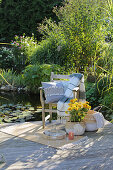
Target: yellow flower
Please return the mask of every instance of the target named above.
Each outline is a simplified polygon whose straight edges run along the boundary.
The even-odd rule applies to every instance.
[[[73,109],[70,107],[69,106],[68,111],[71,111]]]
[[[74,101],[75,102],[79,99],[75,98]]]
[[[76,106],[74,107],[76,111],[77,110],[80,109]]]
[[[72,103],[67,104],[70,106],[72,106]]]
[[[81,116],[81,113],[79,111],[78,116]]]
[[[75,106],[72,106],[72,110],[75,109]]]
[[[70,102],[73,103],[74,103],[74,99],[71,99]]]
[[[79,121],[81,121],[84,117],[86,113],[87,115],[87,110],[91,109],[91,105],[90,107],[89,102],[87,102],[87,101],[83,103],[81,102],[77,102],[77,99],[71,99],[69,105],[68,103],[69,107],[67,112],[64,113],[68,114],[69,112],[70,116],[70,120],[72,121],[76,121],[74,120]]]
[[[80,104],[77,105],[79,106],[77,107],[82,108],[82,105]]]
[[[72,105],[77,106],[79,104],[76,102]]]
[[[85,103],[83,103],[83,107],[86,108],[87,108],[87,104]]]
[[[91,109],[91,105],[90,107],[87,103],[83,103],[83,107],[87,109]]]
[[[67,113],[69,112],[65,111],[66,114],[69,114]]]
[[[89,111],[91,108],[91,106],[89,106]]]

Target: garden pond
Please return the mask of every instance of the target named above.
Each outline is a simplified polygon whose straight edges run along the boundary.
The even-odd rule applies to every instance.
[[[40,99],[39,94],[30,94],[26,93],[8,92],[0,92],[0,123],[8,123],[19,122],[32,121],[37,120],[41,120],[41,112]]]

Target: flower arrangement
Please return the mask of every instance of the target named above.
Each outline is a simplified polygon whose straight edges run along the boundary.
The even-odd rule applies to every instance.
[[[71,99],[69,105],[68,103],[69,106],[68,111],[64,112],[67,114],[70,114],[70,121],[73,122],[81,122],[84,118],[87,113],[87,111],[91,109],[91,105],[90,107],[89,102],[86,101],[85,103],[79,102],[78,103],[76,97],[75,99]]]

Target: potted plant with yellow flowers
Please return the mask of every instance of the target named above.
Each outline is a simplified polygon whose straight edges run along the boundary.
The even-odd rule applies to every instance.
[[[69,104],[68,111],[64,112],[69,115],[69,121],[66,122],[66,124],[65,128],[67,133],[71,132],[70,131],[74,133],[74,135],[82,135],[84,133],[85,129],[85,125],[83,121],[84,118],[88,111],[89,109],[90,111],[91,107],[87,101],[83,103],[81,102],[77,102],[77,101],[76,97],[75,99],[71,99]]]

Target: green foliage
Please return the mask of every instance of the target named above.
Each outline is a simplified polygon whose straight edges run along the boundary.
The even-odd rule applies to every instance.
[[[24,87],[25,85],[24,81],[21,74],[19,75],[18,73],[18,75],[11,70],[4,71],[6,70],[1,70],[0,72],[5,79],[6,80],[7,80],[8,83],[14,86],[20,87]],[[7,84],[6,81],[4,81],[4,80],[0,75],[0,85],[6,85]]]
[[[102,2],[101,1],[97,1],[91,0],[92,1],[82,0],[83,1],[77,0],[71,0],[66,2],[64,6],[59,9],[57,7],[53,9],[55,13],[58,17],[59,21],[58,26],[56,23],[49,20],[45,20],[44,24],[42,24],[39,28],[40,32],[47,38],[54,37],[56,45],[55,47],[56,49],[56,53],[62,52],[61,53],[61,55],[63,61],[65,55],[65,63],[66,67],[76,67],[76,70],[79,71],[90,64],[93,65],[95,61],[98,57],[101,51],[102,46],[105,41],[106,29],[106,28],[108,24],[103,18],[108,16],[106,10],[102,10],[104,6]],[[57,51],[57,50],[60,45],[60,50]],[[107,5],[105,1],[103,2]],[[57,54],[57,56],[61,56],[59,55]]]
[[[7,69],[15,67],[14,66],[14,56],[11,48],[1,47],[0,50],[0,68],[3,69]]]
[[[60,66],[56,65],[43,64],[41,65],[38,64],[34,65],[28,65],[23,72],[23,78],[25,82],[25,84],[29,90],[35,93],[37,93],[38,89],[38,87],[42,86],[41,85],[41,81],[42,82],[50,81],[50,75],[52,71],[57,72],[55,71],[59,72],[60,68]]]
[[[102,111],[105,117],[109,120],[113,119],[113,90],[112,90],[110,91],[108,92],[110,93],[105,94],[101,102],[102,107],[103,106],[101,111]]]
[[[109,84],[109,81],[111,81],[106,78],[103,79],[101,79],[99,83],[87,83],[86,86],[86,98],[88,102],[89,100],[89,102],[92,107],[93,108],[99,106],[99,105],[102,106],[101,112],[102,112],[106,119],[111,120],[111,116],[113,112],[113,90],[111,87],[110,89],[108,88]],[[112,82],[113,84],[113,81]]]
[[[11,41],[11,45],[13,45],[12,51],[14,58],[14,64],[15,64],[13,68],[14,70],[15,71],[19,73],[20,72],[28,65],[30,61],[30,57],[34,51],[37,45],[37,42],[35,38],[34,39],[34,35],[31,36],[33,37],[29,37],[25,36],[25,34],[22,35],[24,36],[19,36],[15,35],[15,37],[14,42],[12,39]]]
[[[106,93],[102,101],[102,104],[110,108],[111,109],[113,109],[113,90],[111,90],[107,95]]]
[[[31,36],[33,32],[36,38],[37,37],[39,39],[40,34],[37,30],[37,28],[38,24],[42,22],[42,21],[45,17],[49,18],[52,17],[54,21],[55,20],[57,19],[56,15],[52,12],[52,10],[54,6],[58,6],[62,4],[62,0],[34,0],[30,1],[26,0],[21,0],[17,1],[13,0],[2,0],[0,4],[0,14],[1,18],[0,27],[0,35],[3,40],[4,37],[6,42],[10,41],[17,33],[17,35],[21,35],[25,32],[27,36]]]
[[[98,79],[97,85],[97,89],[100,95],[102,96],[106,95],[104,94],[107,93],[111,90],[109,89],[113,89],[113,77],[111,80],[110,78],[105,76],[106,77],[104,77],[99,80]]]
[[[86,85],[86,94],[87,102],[88,100],[93,107],[98,106],[98,105],[104,97],[105,95],[109,94],[110,90],[112,90],[112,88],[109,88],[110,86],[113,87],[113,78],[111,81],[111,79],[107,77],[103,77],[105,78],[102,78],[98,81],[95,83],[91,83],[87,82]]]
[[[16,34],[14,40],[11,40],[10,46],[11,46],[10,48],[6,47],[1,47],[0,50],[0,68],[3,69],[7,70],[8,69],[12,69],[12,70],[17,72],[18,73],[22,72],[22,71],[25,67],[26,66],[30,63],[30,57],[35,50],[37,45],[37,40],[35,39],[33,34],[32,33],[32,37],[25,36],[25,34],[22,35],[24,36],[17,36]]]
[[[96,87],[96,84],[94,83],[87,83],[86,86],[86,100],[89,101],[89,102],[92,107],[93,108],[99,105],[98,98],[99,100],[99,96],[100,97]]]
[[[108,43],[104,43],[99,57],[96,64],[95,63],[96,67],[96,73],[98,77],[99,82],[99,84],[102,78],[102,82],[104,80],[106,79],[106,81],[104,82],[108,83],[104,85],[105,89],[109,91],[109,90],[113,88],[113,44],[112,40],[110,43],[108,40]],[[106,3],[107,1],[107,6],[104,7],[104,9],[107,13],[108,15],[103,19],[106,20],[109,24],[107,28],[107,33],[111,36],[111,40],[113,36],[113,1],[111,0],[107,0]],[[103,90],[105,91],[104,88]],[[105,76],[105,79],[104,78]]]
[[[109,16],[109,27],[107,29],[108,35],[107,33],[106,40],[108,42],[113,42],[113,1],[111,0],[107,0],[108,7],[107,11]],[[108,18],[107,19],[108,21]]]
[[[106,72],[106,76],[107,75],[112,78],[113,74],[113,43],[105,43],[103,46],[103,50],[99,58],[98,59],[96,66],[97,66],[96,73],[98,76],[103,77],[105,74]]]
[[[44,64],[41,65],[38,64],[34,65],[30,65],[26,66],[25,71],[24,69],[22,74],[18,74],[11,70],[6,70],[8,71],[2,70],[1,70],[0,74],[5,78],[3,79],[0,75],[0,85],[6,85],[6,81],[5,81],[6,79],[8,83],[14,86],[19,87],[27,87],[27,88],[30,92],[37,93],[38,91],[38,87],[42,86],[41,85],[41,82],[44,81],[50,81],[50,75],[53,70],[56,73],[60,73],[64,70],[58,65],[54,65]]]
[[[60,46],[58,45],[59,39],[57,39],[53,36],[51,37],[50,37],[46,39],[41,41],[37,46],[34,52],[31,57],[31,63],[34,64],[38,62],[43,63],[47,63],[52,64],[50,63],[56,64],[60,64],[58,65],[64,66],[65,64],[66,59],[64,53],[65,49],[64,50],[63,48],[66,48],[64,47],[66,46],[62,47],[62,51],[61,49],[60,51]]]
[[[8,70],[9,71],[1,70],[1,73],[6,80],[11,84],[12,84],[14,75],[13,72],[14,71]],[[2,85],[6,84],[6,83],[2,77],[0,77],[0,85]]]

